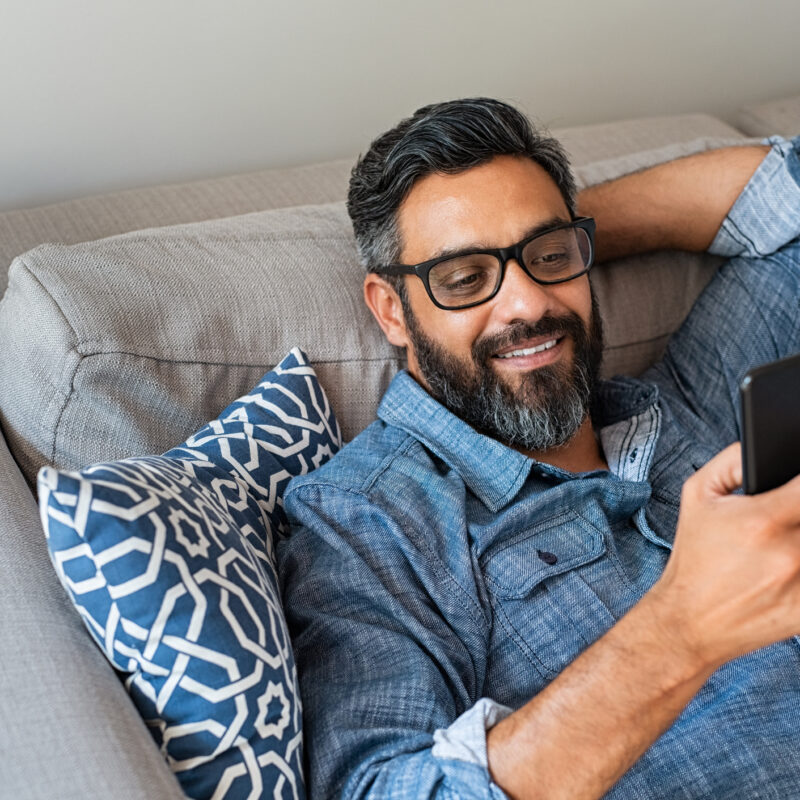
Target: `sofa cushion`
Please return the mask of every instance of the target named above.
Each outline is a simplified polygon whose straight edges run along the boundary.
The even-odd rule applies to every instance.
[[[286,525],[280,497],[289,478],[321,465],[342,443],[335,419],[313,371],[300,351],[295,350],[250,393],[231,404],[217,419],[162,456],[139,458],[87,467],[77,474],[44,467],[38,476],[42,519],[53,563],[90,632],[114,667],[123,674],[130,694],[187,795],[194,798],[263,796],[294,798],[303,797],[301,711],[291,647],[282,611],[273,554],[273,533]]]
[[[0,535],[4,551],[0,563],[0,654],[0,797],[30,800],[83,800],[103,797],[124,800],[186,800],[173,773],[167,768],[128,695],[98,648],[88,645],[86,631],[65,592],[53,574],[34,498],[0,435],[0,473],[3,477],[0,495]]]
[[[357,262],[350,224],[342,203],[261,212],[214,221],[146,230],[73,246],[43,245],[15,260],[0,311],[0,419],[10,448],[31,483],[42,464],[71,469],[95,462],[160,452],[217,414],[230,398],[243,393],[296,342],[310,354],[348,439],[372,421],[379,398],[402,361],[402,354],[388,344],[362,302],[362,269]],[[592,274],[608,331],[605,373],[639,373],[658,356],[719,260],[690,254],[653,254],[595,268]],[[588,165],[576,171],[582,183],[594,182],[721,143],[705,138]]]
[[[75,246],[43,246],[16,260],[10,286],[0,306],[0,407],[9,446],[30,481],[44,463],[71,470],[90,463],[161,452],[219,413],[232,398],[244,393],[296,343],[308,352],[337,412],[344,414],[344,434],[349,438],[372,420],[377,398],[397,368],[401,357],[380,335],[361,299],[361,270],[356,261],[351,229],[342,204],[263,212],[204,223],[147,230]]]
[[[6,287],[8,266],[16,256],[44,242],[77,243],[150,227],[172,225],[303,204],[316,204],[344,200],[348,179],[355,157],[314,164],[257,171],[186,183],[147,187],[75,199],[30,209],[17,209],[0,213],[0,296]],[[699,138],[736,136],[738,132],[720,120],[705,114],[687,114],[642,118],[556,129],[553,134],[561,138],[575,166]]]
[[[793,96],[745,107],[739,112],[737,122],[742,131],[751,136],[766,137],[775,134],[789,138],[800,134],[800,95]]]
[[[317,204],[341,200],[345,197],[351,168],[355,159],[348,158],[285,168],[268,169],[204,180],[139,188],[74,199],[33,208],[16,209],[0,213],[0,296],[5,288],[8,268],[14,257],[42,243],[53,242],[72,244],[151,227],[181,224],[303,204]]]
[[[726,123],[708,114],[698,113],[694,114],[653,116],[586,125],[556,128],[552,132],[565,148],[574,167],[579,169],[599,161],[622,158],[634,153],[641,153],[703,139],[718,141],[741,138],[741,133]]]

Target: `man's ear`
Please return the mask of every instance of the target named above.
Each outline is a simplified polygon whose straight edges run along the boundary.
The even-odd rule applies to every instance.
[[[384,279],[375,273],[368,273],[365,278],[363,289],[366,304],[376,319],[389,342],[396,346],[406,348],[409,343],[401,300],[394,288]]]

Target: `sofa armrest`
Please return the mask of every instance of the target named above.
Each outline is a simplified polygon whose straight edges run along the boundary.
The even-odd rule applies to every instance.
[[[0,434],[0,609],[0,754],[0,795],[42,800],[58,797],[64,800],[104,797],[144,800],[182,798],[182,792],[110,665],[93,643],[58,580],[48,556],[36,502]]]

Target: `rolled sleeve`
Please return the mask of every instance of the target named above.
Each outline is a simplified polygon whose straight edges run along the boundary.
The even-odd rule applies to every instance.
[[[437,730],[434,734],[433,756],[441,759],[459,761],[475,764],[488,769],[488,761],[486,735],[489,729],[513,712],[512,710],[487,698],[483,698],[446,728]]]
[[[481,774],[486,782],[489,795],[494,800],[506,799],[505,793],[488,779],[487,732],[496,724],[511,714],[513,710],[486,698],[482,698],[474,706],[459,717],[447,728],[437,730],[434,734],[433,756],[442,762],[442,768],[449,776],[452,782],[461,783],[465,765],[473,765],[481,768]],[[487,796],[485,792],[480,797]]]
[[[762,257],[775,252],[800,236],[800,136],[788,140],[777,136],[766,139],[763,143],[771,145],[771,149],[765,157],[724,220],[709,249],[711,253],[727,257],[743,256]]]

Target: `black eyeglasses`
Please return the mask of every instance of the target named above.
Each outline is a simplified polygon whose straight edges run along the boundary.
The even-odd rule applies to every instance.
[[[509,260],[515,260],[532,280],[543,285],[559,284],[586,274],[593,264],[595,223],[592,217],[580,217],[568,223],[561,224],[535,234],[509,247],[489,250],[476,250],[440,257],[414,265],[391,264],[376,270],[379,274],[394,275],[415,274],[421,279],[430,298],[435,305],[446,310],[464,309],[483,303],[493,298],[500,289]]]

